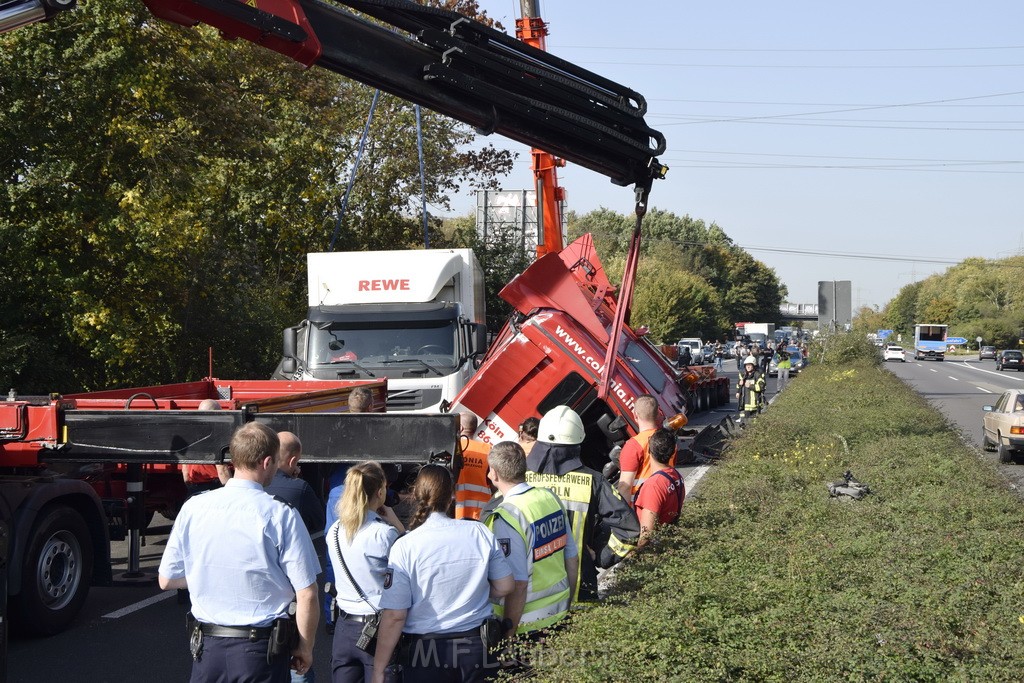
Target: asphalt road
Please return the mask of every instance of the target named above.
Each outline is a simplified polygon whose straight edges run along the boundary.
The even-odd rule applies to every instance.
[[[909,357],[905,363],[889,361],[886,366],[911,387],[920,393],[960,429],[966,442],[975,447],[981,457],[996,464],[1012,486],[1024,492],[1024,460],[1018,456],[1012,463],[998,466],[996,454],[982,451],[982,406],[994,404],[1004,390],[1024,387],[1024,372],[1011,371],[1001,372],[995,370],[995,362],[991,360],[978,361],[975,357],[956,360],[951,358],[944,361],[914,361]]]
[[[146,578],[140,582],[122,577],[127,568],[128,547],[126,541],[113,544],[115,587],[92,587],[83,610],[70,628],[59,635],[36,639],[12,637],[8,645],[7,676],[12,683],[36,681],[59,681],[69,683],[118,683],[140,681],[151,683],[179,683],[189,678],[190,660],[184,626],[187,606],[178,603],[176,591],[162,592],[156,585],[156,572],[171,523],[158,515],[147,533],[141,552],[141,567]],[[316,645],[314,670],[318,681],[330,681],[330,640],[321,627]],[[735,404],[692,416],[689,425],[697,428],[716,423],[735,410]],[[699,462],[679,468],[688,479],[689,494],[696,490],[699,479],[709,468],[708,463]],[[725,373],[735,387],[735,361],[725,365]],[[775,388],[772,379],[768,387]]]

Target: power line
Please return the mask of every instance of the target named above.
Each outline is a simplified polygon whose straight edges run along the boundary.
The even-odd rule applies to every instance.
[[[829,155],[814,155],[742,152],[711,150],[703,150],[683,149],[674,151],[691,154],[714,154],[730,156],[753,156],[795,158],[830,159],[880,161],[899,161],[945,163],[950,162],[979,163],[1022,163],[1017,160],[984,160],[917,158],[843,156]]]
[[[956,265],[962,262],[962,258],[957,260],[933,257],[894,255],[803,249],[769,246],[740,245],[735,243],[726,244],[714,242],[645,237],[644,242],[650,242],[669,243],[684,246],[728,248],[737,248],[746,251],[760,251],[772,253],[833,258],[879,261],[884,262],[906,262],[939,265]],[[595,236],[610,238],[618,238],[617,234],[593,232]]]
[[[634,46],[561,45],[560,45],[551,45],[560,49],[582,49],[636,51],[734,53],[867,53],[890,52],[954,52],[977,51],[1016,50],[1024,49],[1024,46],[1001,46],[955,47],[906,48],[690,48],[668,47]]]
[[[580,64],[605,66],[610,65],[624,67],[645,67],[698,68],[725,69],[796,69],[819,70],[833,69],[846,70],[860,69],[867,70],[931,69],[941,69],[945,70],[956,69],[1012,68],[1024,67],[1024,63],[972,64],[935,64],[901,65],[892,64],[878,65],[833,65],[811,64],[729,64],[707,63],[668,63],[646,62],[598,61],[585,61],[581,60]]]
[[[903,105],[881,104],[849,103],[790,102],[764,101],[681,99],[670,98],[647,98],[647,102],[667,102],[697,104],[757,105],[758,106],[813,106],[861,108],[868,107],[898,107],[902,106],[928,108],[1011,108],[1024,107],[1024,104],[913,104]],[[1000,97],[1004,95],[988,95],[980,97]],[[947,100],[943,102],[954,102],[958,100]]]
[[[1010,92],[934,100],[919,101],[854,107],[806,112],[757,116],[723,118],[707,122],[726,122],[789,118],[830,114],[846,113],[884,109],[910,107],[924,105],[939,104],[1024,95],[1024,91],[1012,91]]]

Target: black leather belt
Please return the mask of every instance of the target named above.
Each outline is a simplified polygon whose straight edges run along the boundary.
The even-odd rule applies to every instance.
[[[473,629],[461,632],[436,634],[406,634],[409,638],[421,640],[454,639],[477,637],[481,637],[480,626]]]
[[[368,615],[350,614],[342,612],[340,614],[340,618],[345,620],[364,623],[372,618],[375,615]]]
[[[199,626],[201,631],[205,636],[235,638],[244,638],[255,641],[267,639],[271,636],[272,627],[248,627],[226,626],[204,623]]]

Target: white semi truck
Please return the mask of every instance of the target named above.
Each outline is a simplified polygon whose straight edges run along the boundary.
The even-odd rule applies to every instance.
[[[475,359],[486,351],[483,271],[471,249],[308,253],[308,307],[307,319],[283,331],[283,356],[273,379],[388,379],[387,410],[435,412],[455,397],[475,371]]]

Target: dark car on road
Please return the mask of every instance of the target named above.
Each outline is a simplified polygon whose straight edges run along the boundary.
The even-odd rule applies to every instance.
[[[1021,351],[1013,350],[1005,350],[1000,352],[996,357],[996,370],[1000,371],[1008,369],[1014,369],[1018,371],[1024,370],[1024,355]]]
[[[993,346],[982,346],[979,351],[979,360],[987,359],[991,359],[995,360],[997,355],[996,348]]]

